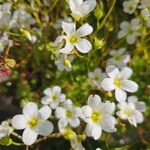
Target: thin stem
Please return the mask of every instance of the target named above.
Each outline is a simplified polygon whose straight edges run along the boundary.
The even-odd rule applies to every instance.
[[[37,140],[36,141],[34,144],[36,144],[46,140],[49,138],[57,138],[61,137],[61,134],[59,133],[54,133],[50,135],[49,136],[40,138]]]
[[[14,132],[13,132],[10,134],[16,137],[21,140],[22,140],[22,137],[16,133]]]
[[[103,27],[107,19],[111,13],[115,5],[116,1],[117,0],[114,0],[110,9],[106,15],[104,19],[100,25],[95,32],[94,35],[96,35],[99,30]]]
[[[29,150],[29,146],[26,146],[26,150]]]

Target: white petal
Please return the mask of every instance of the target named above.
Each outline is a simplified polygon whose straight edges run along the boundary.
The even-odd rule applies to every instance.
[[[17,115],[13,117],[12,120],[12,124],[13,128],[17,129],[18,130],[26,128],[26,122],[27,124],[26,119],[24,115]]]
[[[44,136],[48,136],[49,134],[53,132],[53,128],[54,128],[52,123],[50,121],[46,120],[42,120],[42,122],[41,120],[37,129],[36,128],[37,133]]]
[[[115,97],[118,102],[124,102],[126,100],[127,96],[127,94],[124,90],[117,88],[115,91]]]
[[[64,133],[68,124],[68,120],[66,119],[61,118],[58,122],[58,128],[60,132],[60,133]]]
[[[131,77],[132,73],[133,73],[132,69],[128,67],[124,67],[121,71],[121,74],[124,79],[129,79],[127,78]]]
[[[61,92],[61,88],[58,86],[54,86],[52,89],[52,93],[57,95]]]
[[[82,117],[85,122],[88,122],[92,113],[92,108],[91,107],[86,105],[87,106],[83,106],[82,109]]]
[[[86,8],[87,6],[88,10],[87,13],[89,14],[92,10],[93,12],[93,10],[96,6],[97,2],[96,4],[96,0],[86,0],[85,2],[84,0],[83,6],[84,4]]]
[[[138,101],[138,100],[137,96],[129,96],[128,98],[128,102],[131,103],[137,103]]]
[[[75,33],[76,27],[75,23],[72,23],[62,22],[62,28],[64,32],[68,35],[73,34]]]
[[[136,118],[131,117],[129,118],[128,119],[128,120],[130,124],[135,126],[136,127],[137,127],[137,123],[135,119]]]
[[[127,35],[128,34],[124,31],[122,30],[120,31],[119,31],[117,36],[118,38],[119,39],[120,39]]]
[[[45,89],[43,93],[48,96],[51,96],[52,90],[51,92],[51,88],[46,88],[48,89]]]
[[[102,88],[107,91],[111,91],[115,89],[114,82],[114,80],[110,78],[105,78],[107,79],[104,79],[101,83]]]
[[[102,111],[106,114],[113,114],[115,110],[116,106],[115,107],[115,103],[109,101],[105,101],[107,102],[103,103],[102,107]]]
[[[130,92],[132,93],[137,91],[138,89],[138,84],[136,82],[129,80],[125,80],[123,83],[122,87],[125,91]]]
[[[126,31],[127,31],[129,27],[129,23],[127,21],[123,21],[120,25],[120,28]]]
[[[136,39],[135,35],[133,34],[129,34],[131,35],[127,35],[126,40],[128,44],[134,44]]]
[[[146,104],[143,102],[138,102],[136,105],[136,109],[140,111],[141,112],[145,112],[146,110]]]
[[[135,110],[133,116],[137,123],[142,123],[144,120],[143,114],[139,111],[137,110]]]
[[[83,116],[81,115],[82,111],[81,108],[77,107],[75,107],[73,111],[74,116],[79,117]]]
[[[58,107],[55,112],[55,114],[58,119],[61,118],[66,118],[66,109],[65,109],[62,107]]]
[[[88,35],[92,33],[93,31],[92,25],[91,27],[88,23],[86,23],[80,27],[77,31],[78,32],[76,32],[78,36],[83,37]]]
[[[58,101],[53,101],[50,103],[50,107],[53,109],[56,109],[58,107],[59,103]]]
[[[102,128],[104,131],[109,132],[114,132],[117,130],[115,128],[116,120],[113,116],[105,114],[104,114],[101,122]]]
[[[39,109],[40,116],[42,119],[47,120],[50,116],[52,111],[50,107],[48,106],[43,106],[43,107]]]
[[[64,102],[66,99],[66,95],[65,94],[61,94],[59,97],[59,101],[62,102]]]
[[[50,102],[50,98],[47,96],[46,96],[42,98],[41,103],[44,105],[48,105]]]
[[[62,40],[66,37],[63,35],[59,36],[58,36],[54,42],[56,44],[60,44],[58,43],[62,42]]]
[[[115,77],[119,75],[120,74],[119,69],[114,66],[108,66],[106,69],[106,73],[107,73],[109,77]]]
[[[27,145],[31,145],[36,141],[38,134],[34,131],[29,128],[26,128],[23,133],[22,138],[22,139],[26,146]]]
[[[81,121],[77,118],[73,118],[68,120],[70,125],[75,128],[79,126],[80,122]]]
[[[75,45],[76,48],[82,53],[87,53],[92,49],[92,45],[91,44],[88,40],[84,39],[81,38]]]
[[[71,7],[73,4],[74,7],[79,5],[83,4],[83,0],[77,0],[79,1],[73,0],[69,0]]]
[[[101,99],[99,95],[90,95],[88,99],[88,105],[92,107],[93,109],[96,108],[96,109],[101,107]]]
[[[136,18],[135,18],[131,20],[131,29],[136,30],[138,30],[140,27],[140,19]]]
[[[31,117],[39,115],[38,114],[38,108],[36,104],[37,103],[32,102],[28,102],[30,103],[27,103],[23,109],[23,114],[27,117]]]
[[[102,133],[102,130],[101,125],[98,124],[88,123],[86,127],[86,132],[87,136],[92,137],[96,140],[98,140],[100,137]]]
[[[60,52],[64,54],[68,54],[69,53],[73,50],[74,46],[69,43],[66,43],[65,47],[61,49],[60,48]]]

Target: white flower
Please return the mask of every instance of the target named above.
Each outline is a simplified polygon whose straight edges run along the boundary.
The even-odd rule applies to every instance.
[[[86,132],[87,136],[92,137],[96,140],[99,139],[102,133],[102,129],[103,130],[107,132],[113,132],[117,130],[115,128],[116,120],[112,115],[114,112],[115,108],[115,104],[108,101],[105,102],[107,103],[103,103],[102,104],[101,99],[98,95],[90,95],[88,99],[88,105],[82,107],[82,116],[83,120],[87,123],[86,130]]]
[[[55,61],[55,65],[56,65],[58,70],[61,71],[65,71],[70,72],[72,68],[71,63],[72,62],[74,58],[73,55],[69,55],[67,58],[63,53],[60,57],[60,59]]]
[[[90,13],[96,6],[96,0],[69,0],[69,5],[72,12],[72,16],[77,20],[79,20],[79,19],[84,17]]]
[[[66,98],[66,96],[65,95],[61,93],[61,88],[59,86],[55,86],[52,88],[48,88],[44,90],[44,94],[46,95],[42,98],[42,104],[47,105],[51,105],[49,106],[53,109],[56,109],[58,106],[60,102],[64,102]]]
[[[145,112],[146,110],[146,104],[144,102],[140,101],[138,101],[138,97],[136,96],[129,96],[127,100],[129,103],[134,103],[136,109],[140,111],[141,112]]]
[[[121,48],[118,50],[112,50],[110,53],[110,55],[113,57],[107,60],[107,65],[113,65],[119,68],[119,69],[123,69],[122,68],[127,66],[127,64],[130,60],[130,55],[124,52],[127,50],[125,48]]]
[[[121,31],[119,31],[118,36],[119,40],[120,39],[124,37],[126,37],[126,40],[128,44],[134,44],[136,39],[140,34],[139,31],[141,24],[139,19],[137,18],[135,18],[131,20],[131,23],[127,22],[128,21],[123,21],[120,25]]]
[[[136,8],[137,8],[137,4],[139,4],[133,0],[128,0],[130,1],[124,1],[123,4],[123,11],[129,14],[133,14],[134,13]]]
[[[130,97],[129,97],[127,102],[122,102],[117,105],[120,110],[121,111],[119,111],[116,113],[120,118],[124,120],[128,120],[130,124],[135,126],[136,127],[137,127],[137,123],[142,123],[144,119],[143,114],[141,112],[145,111],[145,104],[141,102],[138,102],[136,97],[132,97],[134,96]]]
[[[0,139],[4,137],[11,135],[10,134],[13,130],[9,125],[8,121],[3,121],[0,126]]]
[[[75,47],[78,50],[82,53],[88,53],[92,48],[92,47],[91,43],[87,40],[81,37],[84,37],[92,33],[93,32],[93,28],[88,24],[86,23],[83,25],[77,30],[76,29],[76,24],[74,23],[70,23],[62,22],[62,26],[63,30],[66,34],[67,35],[58,36],[55,41],[56,45],[57,44],[61,43],[64,38],[66,40],[66,44],[64,48],[60,49],[60,52],[66,54],[70,53]]]
[[[0,6],[0,27],[9,27],[9,23],[11,18],[11,10],[12,4],[10,3],[5,3],[1,5]]]
[[[105,78],[107,77],[106,74],[101,71],[101,69],[97,68],[93,71],[95,72],[90,72],[88,73],[88,77],[90,81],[90,83],[92,87],[92,88],[96,88],[100,89],[101,87],[101,81]]]
[[[50,121],[46,120],[50,117],[51,113],[51,110],[49,106],[44,106],[40,109],[38,111],[38,108],[36,104],[32,102],[28,102],[23,109],[23,114],[21,114],[17,115],[12,118],[12,125],[15,129],[20,130],[24,129],[22,137],[23,142],[27,145],[32,145],[36,140],[38,136],[38,135],[47,136],[51,133],[52,133],[53,129],[53,125]]]
[[[108,66],[106,69],[107,75],[108,73],[109,78],[104,79],[101,84],[102,88],[107,91],[111,91],[115,90],[115,95],[116,99],[118,102],[125,101],[127,97],[127,95],[126,91],[132,93],[136,92],[138,89],[138,84],[133,81],[132,81],[128,79],[132,74],[132,72],[133,72],[131,68],[125,67],[120,71],[119,70],[119,69],[114,66]]]
[[[67,100],[64,105],[64,107],[58,107],[55,112],[56,117],[59,119],[58,124],[62,124],[62,122],[65,122],[67,126],[69,124],[70,126],[75,128],[79,126],[80,122],[79,118],[81,114],[81,111],[79,107],[74,107],[71,100]]]

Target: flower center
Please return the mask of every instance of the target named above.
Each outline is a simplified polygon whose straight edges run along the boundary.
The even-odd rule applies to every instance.
[[[93,111],[91,118],[94,123],[99,123],[101,121],[102,117],[102,113],[95,111]]]
[[[52,98],[53,101],[57,100],[57,96],[55,95],[53,95]]]
[[[122,80],[120,78],[116,78],[114,81],[114,85],[119,88],[120,87],[122,86]]]
[[[71,64],[69,60],[65,59],[64,61],[64,65],[70,68],[71,68]]]
[[[120,55],[116,55],[118,56],[115,56],[115,60],[120,61],[121,60],[121,56]]]
[[[128,10],[132,11],[133,10],[133,6],[130,6],[129,5]]]
[[[67,118],[71,118],[73,115],[73,113],[72,112],[68,110],[66,114]]]
[[[36,117],[32,117],[28,122],[27,124],[31,127],[33,128],[37,126],[39,121],[38,120]]]
[[[124,110],[124,114],[128,117],[131,117],[133,113],[132,110],[131,110],[127,108]]]
[[[96,76],[95,77],[95,81],[100,81],[100,77]]]
[[[70,129],[66,129],[65,133],[64,134],[64,138],[70,140],[71,140],[75,139],[76,135],[74,131]]]
[[[72,35],[69,40],[71,44],[72,44],[76,43],[78,39],[76,35]]]
[[[130,28],[128,31],[128,34],[132,34],[133,32],[132,28],[131,30]]]

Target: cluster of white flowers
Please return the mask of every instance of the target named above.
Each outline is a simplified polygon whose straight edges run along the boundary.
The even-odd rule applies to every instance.
[[[15,10],[13,13],[10,23],[10,28],[29,28],[33,23],[34,25],[35,21],[32,17],[31,14],[30,14],[27,12],[22,8]]]
[[[27,28],[31,26],[31,25],[35,23],[35,21],[31,15],[22,8],[18,9],[16,9],[13,13],[12,8],[12,3],[8,3],[10,2],[2,4],[0,6],[0,28],[6,27],[10,29],[13,28]]]
[[[113,49],[109,54],[112,56],[106,62],[106,68],[105,72],[100,68],[96,68],[91,72],[88,73],[88,78],[92,87],[93,88],[106,93],[114,91],[114,102],[107,101],[103,101],[99,95],[90,95],[88,98],[87,105],[80,107],[75,106],[71,100],[66,98],[66,96],[62,91],[61,87],[55,86],[44,90],[44,96],[41,100],[42,107],[39,110],[36,103],[32,102],[28,102],[23,108],[22,114],[19,114],[13,117],[11,122],[14,129],[19,130],[23,130],[22,139],[25,145],[31,145],[36,142],[38,135],[48,137],[54,131],[54,127],[50,119],[54,117],[58,122],[59,133],[65,137],[69,137],[72,147],[77,150],[85,149],[82,145],[80,140],[77,139],[78,136],[74,129],[78,128],[83,121],[86,125],[83,134],[89,137],[93,137],[97,141],[101,136],[103,131],[110,133],[117,131],[116,125],[117,123],[117,115],[120,119],[127,120],[132,125],[136,127],[138,123],[143,123],[144,118],[142,113],[146,110],[145,102],[139,102],[136,96],[128,96],[128,93],[135,93],[138,89],[138,84],[130,79],[133,72],[133,70],[127,66],[130,60],[130,55],[126,52],[126,48],[122,47],[117,50]],[[85,23],[76,30],[77,23],[72,22],[72,18],[70,23],[62,21],[61,26],[63,30],[63,35],[60,35],[56,38],[55,43],[59,50],[60,54],[60,59],[54,61],[59,71],[71,71],[71,63],[74,58],[72,54],[80,52],[83,53],[89,53],[92,49],[92,44],[85,37],[89,35],[93,32],[93,27],[87,23]],[[11,3],[5,3],[4,5],[0,5],[0,27],[3,27],[9,24],[9,28],[29,28],[35,21],[30,14],[23,9],[18,9],[11,13]],[[137,37],[140,36],[140,28],[142,25],[142,21],[138,18],[133,18],[131,22],[123,21],[120,25],[121,29],[118,34],[118,39],[125,38],[128,44],[132,44],[135,43]],[[89,14],[96,6],[96,0],[69,0],[68,3],[74,19],[78,21]],[[137,8],[143,9],[140,12],[147,22],[147,25],[150,26],[150,13],[148,7],[150,6],[150,2],[146,0],[130,0],[128,1],[124,1],[123,5],[123,9],[125,13],[133,14]],[[0,53],[4,51],[5,46],[11,47],[13,42],[9,39],[7,34],[4,32],[0,38]],[[0,126],[0,139],[11,134],[10,126],[7,122],[3,122]],[[36,36],[27,36],[28,39],[34,43],[36,40]],[[58,22],[55,29],[59,29],[60,25]],[[48,6],[48,1],[44,0],[44,4]],[[116,108],[118,109],[116,113]]]
[[[141,17],[140,15],[133,19],[132,20],[130,24],[127,22],[126,21],[122,22],[120,26],[121,30],[118,34],[118,37],[119,39],[126,36],[126,39],[128,44],[132,44],[136,42],[135,41],[136,37],[140,35],[140,32],[137,31],[139,30],[141,26],[140,24],[144,22],[144,25],[145,23],[147,27],[150,27],[150,8],[149,10],[150,5],[150,1],[148,0],[130,0],[128,1],[124,1],[123,4],[123,10],[125,13],[132,14],[135,12],[136,8],[140,9],[141,13]]]

